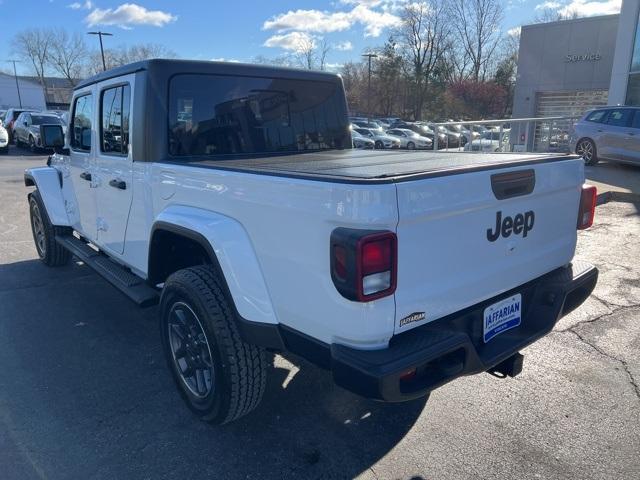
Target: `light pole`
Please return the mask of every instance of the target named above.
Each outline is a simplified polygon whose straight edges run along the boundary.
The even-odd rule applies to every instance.
[[[21,96],[18,79],[17,75],[16,64],[19,61],[13,60],[7,60],[7,62],[9,62],[13,63],[14,75],[19,102],[19,107],[22,108]]]
[[[103,71],[106,71],[106,66],[104,54],[103,44],[102,37],[105,36],[113,36],[113,34],[105,32],[99,31],[96,31],[92,32],[88,32],[89,35],[98,35],[99,39],[101,54],[103,66]]]
[[[378,55],[371,53],[361,55],[364,57],[368,57],[368,81],[367,104],[367,122],[371,121],[370,120],[371,106],[370,108],[371,92],[371,74],[372,58],[377,58]]]

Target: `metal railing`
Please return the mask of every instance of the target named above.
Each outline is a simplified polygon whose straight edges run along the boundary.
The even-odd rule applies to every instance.
[[[571,137],[574,124],[580,117],[540,117],[536,118],[525,118],[471,121],[443,122],[439,123],[427,122],[418,122],[432,129],[434,150],[446,149],[456,151],[467,151],[480,153],[499,152],[526,152],[549,153],[553,152],[568,153],[572,150]]]

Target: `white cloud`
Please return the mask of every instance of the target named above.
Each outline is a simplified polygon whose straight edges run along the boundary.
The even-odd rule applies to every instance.
[[[270,37],[264,42],[263,46],[268,47],[278,47],[287,50],[297,52],[307,48],[307,47],[315,45],[315,40],[313,36],[303,32],[294,31],[284,34],[277,34]]]
[[[177,17],[169,13],[158,10],[148,10],[144,7],[131,3],[125,3],[114,9],[110,8],[106,9],[95,8],[85,19],[86,23],[90,26],[101,25],[113,25],[125,29],[129,28],[133,25],[148,25],[160,27],[175,21]]]
[[[290,11],[275,16],[263,23],[263,30],[275,30],[280,33],[288,31],[323,33],[342,31],[350,28],[357,23],[363,25],[366,37],[378,37],[384,29],[399,25],[401,21],[399,17],[387,11],[380,11],[374,10],[363,4],[358,4],[349,12],[342,11],[330,12],[315,10],[302,10]]]
[[[511,36],[512,37],[519,37],[521,32],[521,26],[517,26],[507,30],[507,35]]]
[[[561,15],[569,15],[575,12],[577,12],[579,16],[583,17],[600,15],[615,14],[620,12],[622,0],[605,0],[601,1],[597,0],[573,0],[558,10]]]
[[[384,29],[397,26],[401,23],[401,19],[395,15],[388,12],[379,12],[371,9],[363,5],[358,5],[351,12],[357,22],[361,23],[365,28],[365,37],[378,37]]]
[[[340,2],[344,4],[359,5],[365,5],[369,7],[374,7],[384,2],[384,3],[388,3],[387,1],[381,0],[340,0]]]
[[[93,8],[94,4],[90,1],[88,0],[82,3],[80,2],[75,2],[68,5],[67,6],[68,8],[76,10],[83,9],[89,10]]]
[[[584,17],[600,15],[615,14],[620,12],[622,0],[566,0],[562,2],[552,0],[548,0],[536,5],[535,10],[556,10],[560,15],[569,16],[576,14],[580,17]]]
[[[296,10],[274,16],[269,20],[265,21],[263,25],[264,30],[274,29],[280,32],[288,30],[308,31],[321,33],[338,31],[348,29],[351,25],[351,21],[346,13],[342,12],[329,13],[316,10]]]
[[[326,70],[330,71],[335,72],[339,71],[343,66],[343,64],[339,63],[325,63],[324,67],[325,65]]]
[[[353,44],[349,41],[343,41],[345,42],[341,42],[334,44],[334,48],[337,50],[342,51],[348,51],[353,50]]]
[[[539,4],[535,6],[535,10],[558,9],[563,6],[562,5],[562,4],[556,1],[546,1],[544,2]]]
[[[225,62],[238,63],[241,61],[239,60],[231,58],[219,57],[217,58],[211,58],[210,61],[219,62]]]

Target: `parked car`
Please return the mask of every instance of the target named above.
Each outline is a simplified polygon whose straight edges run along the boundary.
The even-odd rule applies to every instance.
[[[37,112],[37,110],[17,108],[9,108],[6,112],[3,123],[8,133],[9,137],[9,143],[13,143],[14,139],[13,134],[13,130],[14,124],[20,114],[24,112]]]
[[[457,124],[455,125],[451,125],[450,128],[453,131],[461,134],[464,140],[464,144],[463,145],[480,137],[480,133],[469,128],[467,128],[462,124]]]
[[[396,129],[391,129],[386,132],[389,135],[398,139],[401,147],[411,150],[416,149],[429,149],[433,148],[433,142],[429,138],[422,136],[411,130],[407,129],[395,128]]]
[[[398,122],[393,124],[391,128],[396,129],[406,129],[411,130],[423,137],[429,138],[432,142],[432,148],[435,141],[435,133],[426,123],[422,122]],[[439,132],[438,136],[439,148],[445,148],[447,136]]]
[[[640,164],[640,108],[626,107],[608,107],[589,111],[575,124],[573,134],[573,150],[582,157],[587,165],[594,165],[601,159],[618,162]]]
[[[28,146],[31,151],[35,152],[42,147],[40,135],[40,125],[62,125],[64,131],[66,127],[58,115],[41,113],[27,112],[23,112],[18,117],[14,124],[14,135],[16,146]]]
[[[401,144],[400,140],[398,138],[388,135],[384,132],[380,133],[380,131],[373,129],[359,128],[355,128],[354,131],[374,141],[375,149],[381,149],[400,148]]]
[[[2,119],[1,121],[0,119],[0,153],[5,154],[7,154],[9,150],[9,136],[7,130],[4,128]]]
[[[355,121],[353,122],[352,123],[352,127],[355,128],[361,128],[373,130],[377,131],[382,134],[384,133],[384,129],[382,128],[380,124],[374,121]]]
[[[375,143],[373,139],[365,137],[356,130],[352,130],[352,140],[354,148],[363,149],[375,149]]]
[[[463,135],[456,131],[451,130],[444,126],[440,125],[436,127],[439,134],[444,135],[444,145],[438,144],[438,148],[458,148],[465,145],[466,141]],[[439,142],[441,141],[439,136]]]
[[[509,150],[510,131],[508,130],[499,131],[487,130],[477,139],[465,145],[464,150],[469,151],[496,152],[504,152]]]
[[[74,89],[67,142],[61,125],[40,125],[45,146],[57,149],[46,165],[25,171],[31,225],[37,255],[49,267],[65,265],[73,255],[140,306],[157,305],[159,332],[169,371],[188,407],[204,421],[222,424],[246,415],[260,403],[271,369],[267,352],[293,352],[330,371],[336,384],[368,398],[394,402],[414,400],[459,377],[487,371],[501,377],[519,375],[524,360],[519,351],[551,331],[558,320],[584,302],[597,283],[597,268],[579,261],[572,265],[578,230],[592,225],[595,208],[595,187],[583,186],[584,162],[570,156],[499,156],[480,165],[472,155],[449,154],[446,162],[434,162],[430,155],[372,152],[366,158],[352,148],[342,78],[328,73],[229,63],[151,60],[119,67],[80,82]],[[78,310],[106,308],[116,317],[118,305],[79,301]],[[115,131],[121,139],[116,150],[104,151],[105,138]],[[188,108],[192,119],[185,123],[180,113]],[[33,293],[32,301],[56,301]],[[91,341],[89,329],[75,341]],[[306,118],[323,118],[326,122],[306,122]],[[309,149],[303,137],[315,140]],[[122,390],[123,398],[138,397]],[[547,382],[558,381],[550,371]],[[487,408],[488,417],[500,414]]]

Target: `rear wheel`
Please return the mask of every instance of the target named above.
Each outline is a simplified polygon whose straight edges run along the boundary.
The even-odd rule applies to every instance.
[[[590,139],[583,139],[578,142],[576,149],[576,154],[580,155],[583,159],[586,165],[594,165],[598,163],[597,150],[594,142]]]
[[[412,142],[408,142],[407,145],[407,149],[412,150],[416,149],[415,148],[415,144]]]
[[[67,264],[71,256],[69,252],[61,246],[55,240],[55,236],[69,234],[69,229],[65,227],[57,227],[52,225],[47,215],[38,191],[34,191],[29,197],[30,211],[30,218],[33,237],[38,255],[43,262],[47,265],[53,267]]]
[[[28,140],[29,150],[33,153],[37,153],[37,146],[33,137],[34,136],[29,136],[29,142]]]
[[[180,392],[188,407],[203,420],[217,424],[227,423],[247,414],[259,404],[265,389],[268,364],[265,349],[243,342],[235,323],[234,312],[222,288],[220,279],[211,266],[199,266],[181,270],[168,277],[162,292],[160,311],[160,327],[163,346],[169,367]]]

